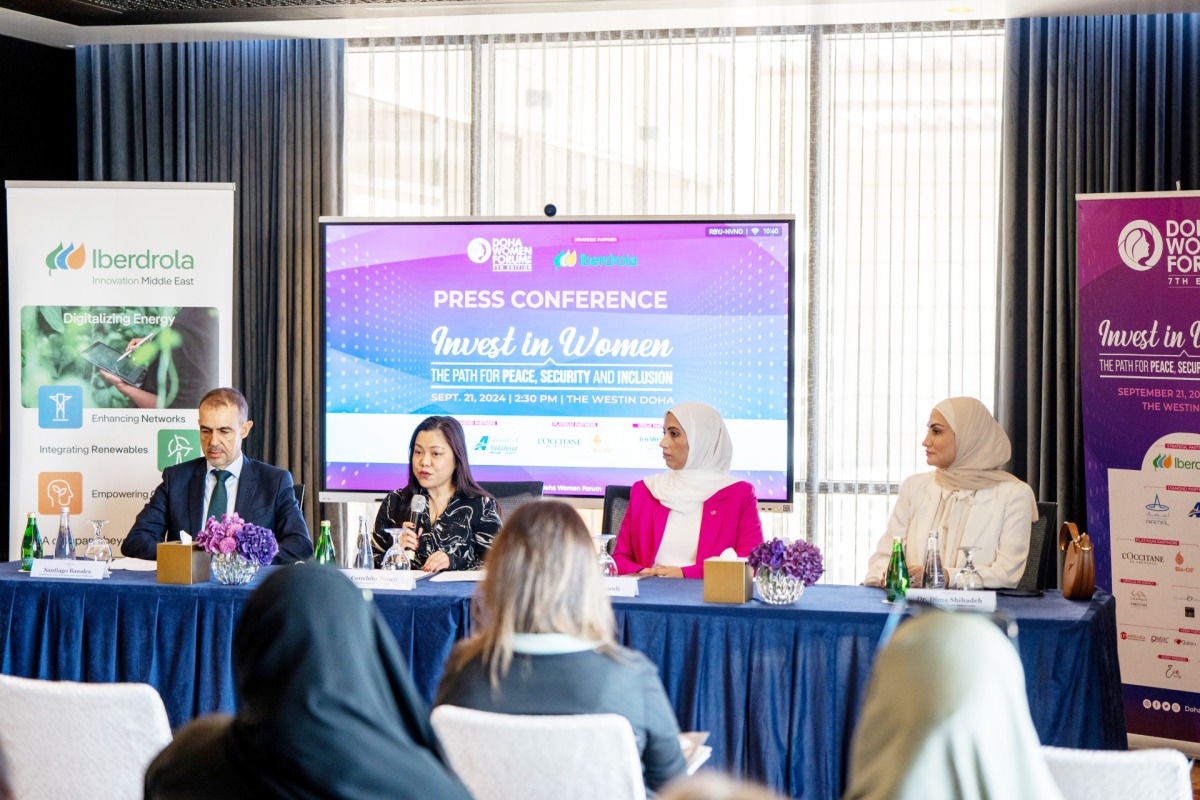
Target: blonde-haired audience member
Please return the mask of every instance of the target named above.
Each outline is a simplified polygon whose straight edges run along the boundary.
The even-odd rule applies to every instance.
[[[546,500],[522,505],[508,517],[485,559],[487,574],[480,593],[481,626],[476,634],[454,647],[434,705],[446,704],[498,713],[537,715],[613,713],[626,717],[632,726],[642,760],[645,785],[655,791],[684,772],[686,766],[678,739],[679,728],[654,665],[639,653],[616,645],[611,605],[605,593],[591,537],[577,511],[563,502]]]

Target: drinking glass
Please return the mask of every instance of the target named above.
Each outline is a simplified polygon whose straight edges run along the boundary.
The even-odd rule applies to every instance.
[[[617,537],[610,534],[595,535],[593,538],[599,540],[600,545],[598,551],[597,562],[602,575],[606,577],[614,577],[618,576],[618,568],[616,563],[608,551],[608,543]]]
[[[381,566],[383,570],[408,570],[412,567],[408,556],[400,544],[400,538],[406,529],[401,527],[384,529],[386,533],[390,534],[392,538],[392,545],[384,554]]]
[[[95,561],[103,562],[107,565],[113,558],[112,548],[101,533],[108,520],[88,520],[93,529],[93,537],[88,543],[85,553],[85,558]]]
[[[965,546],[958,549],[964,554],[964,565],[955,576],[952,587],[961,590],[980,590],[984,589],[984,583],[973,562],[973,555],[977,547]]]

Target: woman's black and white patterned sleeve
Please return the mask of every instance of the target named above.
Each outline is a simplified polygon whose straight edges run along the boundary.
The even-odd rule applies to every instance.
[[[501,528],[502,522],[496,501],[490,497],[478,498],[481,502],[481,511],[478,523],[475,528],[475,541],[478,558],[482,562],[491,546],[494,538]]]
[[[450,558],[449,570],[474,570],[482,567],[483,557],[499,527],[499,516],[491,498],[467,498],[456,494],[429,533],[428,538],[429,554],[440,550]]]

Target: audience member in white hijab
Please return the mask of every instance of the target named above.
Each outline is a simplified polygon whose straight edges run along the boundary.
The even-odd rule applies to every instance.
[[[931,412],[923,445],[927,462],[935,471],[912,476],[903,483],[889,524],[868,564],[866,585],[882,585],[895,536],[903,538],[907,565],[914,582],[922,570],[930,531],[938,530],[942,561],[950,581],[965,561],[960,547],[975,546],[973,561],[987,588],[1015,588],[1025,570],[1032,522],[1038,518],[1033,489],[1001,468],[1011,458],[1011,446],[1007,435],[980,401],[967,397],[956,397],[939,402]]]
[[[703,578],[703,561],[731,548],[740,556],[748,556],[753,547],[764,540],[753,487],[728,475],[732,460],[732,442],[719,412],[704,403],[690,402],[676,405],[665,415],[663,437],[660,446],[668,471],[641,480],[631,488],[630,503],[620,530],[613,555],[621,574],[639,573],[664,577]]]
[[[846,800],[1062,800],[1062,796],[1044,760],[1029,711],[1022,666],[1015,648],[988,618],[967,612],[930,612],[902,625],[874,665],[865,704],[853,734]]]

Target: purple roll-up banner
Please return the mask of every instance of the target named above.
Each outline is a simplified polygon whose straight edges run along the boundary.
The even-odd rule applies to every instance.
[[[1163,744],[1200,754],[1200,678],[1200,528],[1200,192],[1081,195],[1077,198],[1079,345],[1087,503],[1087,530],[1095,548],[1097,583],[1112,592],[1117,601],[1118,643],[1126,719],[1131,745]]]

